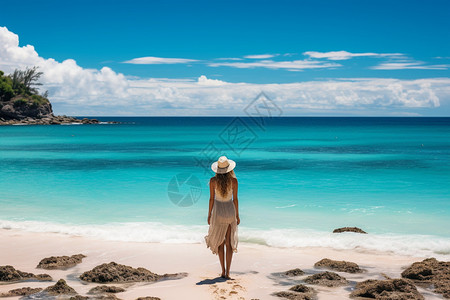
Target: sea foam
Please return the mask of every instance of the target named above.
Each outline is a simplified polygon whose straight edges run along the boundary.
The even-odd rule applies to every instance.
[[[372,234],[341,233],[337,234],[307,229],[273,229],[265,230],[248,228],[239,226],[239,242],[258,244],[274,247],[325,247],[342,250],[350,250],[392,252],[396,254],[426,257],[434,257],[445,260],[450,259],[450,238],[427,235]],[[203,243],[208,229],[207,225],[169,225],[153,222],[140,222],[112,223],[96,225],[92,224],[80,225],[33,221],[18,221],[0,220],[0,229],[13,229],[41,233],[54,233],[66,235],[87,237],[113,241],[162,243]]]

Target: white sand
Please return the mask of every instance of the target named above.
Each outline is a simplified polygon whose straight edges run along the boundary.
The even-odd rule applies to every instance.
[[[234,280],[225,282],[209,283],[220,274],[219,258],[211,253],[204,244],[169,244],[118,242],[106,241],[55,234],[32,233],[14,230],[0,229],[0,265],[11,265],[22,271],[36,273],[46,273],[51,275],[55,281],[62,278],[81,295],[85,295],[95,284],[81,282],[78,278],[80,274],[100,264],[113,261],[134,267],[144,267],[157,274],[187,272],[188,276],[182,279],[161,281],[156,283],[110,284],[125,287],[127,291],[115,295],[122,299],[133,299],[146,296],[154,296],[166,299],[281,299],[270,295],[277,291],[288,290],[291,286],[300,283],[302,277],[294,279],[285,279],[272,274],[295,268],[300,268],[308,273],[318,272],[312,265],[323,258],[352,261],[368,271],[362,274],[339,273],[353,283],[367,279],[383,279],[382,273],[393,278],[398,278],[403,269],[412,263],[424,259],[420,257],[401,256],[388,253],[377,253],[360,250],[340,251],[327,248],[275,248],[250,244],[239,244],[239,253],[234,255],[231,276]],[[65,271],[35,269],[36,265],[43,257],[78,254],[79,253],[87,255],[82,263]],[[326,288],[312,285],[318,291],[318,299],[347,299],[351,289],[350,287]],[[0,293],[22,287],[46,287],[55,283],[43,282],[25,282],[0,285]],[[440,299],[439,297],[420,288],[426,299]]]

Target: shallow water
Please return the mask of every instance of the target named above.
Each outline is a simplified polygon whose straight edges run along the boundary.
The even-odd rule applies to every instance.
[[[0,226],[37,231],[53,231],[114,239],[165,242],[200,242],[204,236],[209,193],[208,180],[213,175],[209,168],[211,161],[224,154],[237,161],[236,173],[240,182],[239,195],[241,220],[240,233],[243,241],[286,247],[320,245],[349,248],[358,246],[362,241],[352,235],[337,238],[329,234],[334,228],[344,226],[359,226],[374,236],[363,238],[379,250],[415,251],[419,248],[426,253],[450,254],[450,122],[450,118],[283,118],[267,119],[262,123],[249,118],[99,118],[103,120],[118,120],[124,123],[116,125],[47,126],[0,126]],[[179,184],[189,178],[188,184]]]

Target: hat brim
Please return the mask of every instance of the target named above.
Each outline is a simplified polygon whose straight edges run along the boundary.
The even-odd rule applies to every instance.
[[[218,167],[218,163],[217,161],[212,164],[211,167],[212,171],[218,174],[223,174],[227,173],[231,171],[235,168],[236,164],[236,162],[232,160],[228,159],[229,164],[227,168],[220,168]]]

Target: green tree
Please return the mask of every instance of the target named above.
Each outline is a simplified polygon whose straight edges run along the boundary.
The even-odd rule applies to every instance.
[[[48,91],[46,91],[41,95],[36,87],[42,85],[39,81],[40,78],[43,73],[38,71],[38,67],[34,67],[23,70],[16,69],[11,75],[6,76],[3,71],[0,71],[0,101],[8,101],[13,97],[21,95],[24,100],[28,99],[32,100],[34,104],[39,104],[48,102]],[[18,102],[17,105],[22,104]]]
[[[43,84],[39,82],[39,79],[43,73],[38,71],[38,67],[34,67],[30,68],[26,68],[25,70],[21,70],[17,69],[9,76],[12,81],[12,87],[17,95],[22,93],[31,95],[32,94],[38,94],[38,90],[34,86],[39,86]]]
[[[26,69],[23,74],[24,84],[26,89],[33,94],[38,94],[38,90],[33,86],[40,86],[43,84],[39,82],[39,78],[42,76],[43,72],[38,72],[38,67],[34,66],[36,67]]]
[[[0,101],[7,101],[11,99],[14,95],[14,91],[12,87],[12,81],[9,77],[5,76],[3,71],[0,71]]]

